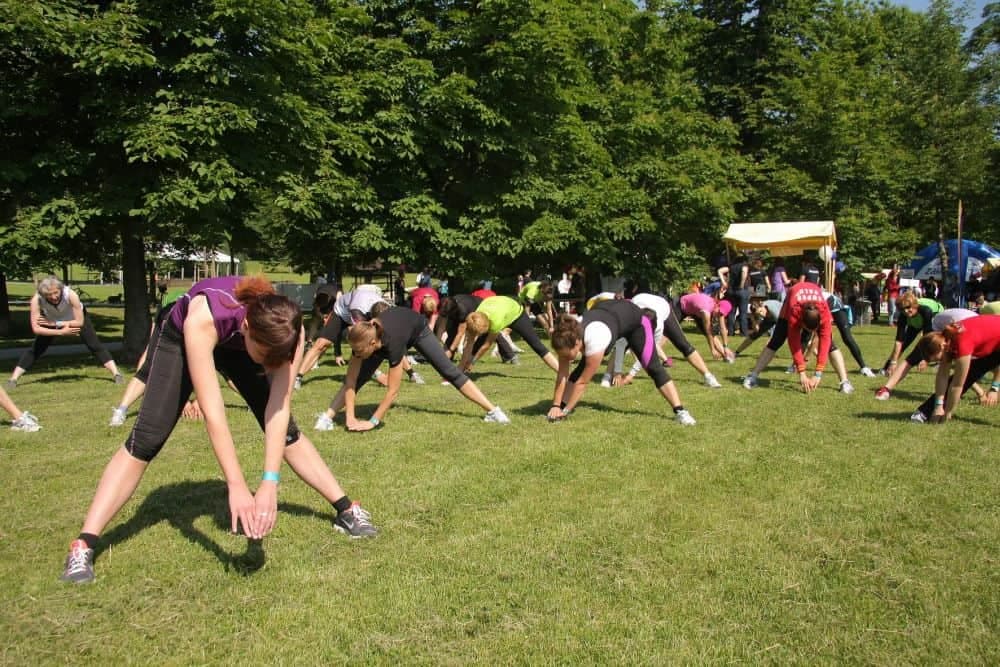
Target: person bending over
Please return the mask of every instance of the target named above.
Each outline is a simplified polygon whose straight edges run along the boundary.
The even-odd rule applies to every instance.
[[[262,539],[274,529],[277,519],[278,482],[283,459],[307,483],[331,503],[337,513],[332,526],[354,538],[376,535],[368,513],[347,497],[312,443],[297,428],[290,409],[294,372],[301,358],[304,339],[301,310],[292,300],[276,294],[267,279],[226,277],[200,281],[175,303],[153,351],[145,397],[130,435],[105,468],[77,539],[71,543],[61,581],[85,584],[94,580],[93,557],[99,535],[133,494],[149,464],[161,450],[177,422],[193,388],[204,412],[206,431],[228,487],[231,528],[235,533],[240,525],[250,539]],[[251,492],[238,459],[216,372],[220,370],[233,381],[264,432],[263,476],[255,493]]]
[[[531,322],[521,306],[515,299],[504,296],[494,296],[483,300],[472,314],[467,317],[465,325],[465,341],[460,367],[463,372],[469,372],[473,364],[480,359],[498,338],[503,330],[509,327],[520,336],[537,355],[554,371],[558,370],[558,364],[554,356],[537,335]]]
[[[901,355],[909,346],[921,336],[931,332],[933,317],[945,309],[939,302],[929,299],[918,298],[913,292],[906,292],[895,301],[896,307],[896,334],[892,350],[880,373],[891,376]]]
[[[349,334],[352,356],[344,382],[325,413],[319,414],[314,429],[326,431],[333,429],[333,418],[342,408],[346,412],[346,427],[351,431],[367,431],[380,424],[397,398],[403,372],[401,363],[412,346],[424,357],[431,366],[466,397],[487,412],[483,421],[507,424],[511,423],[501,408],[491,403],[473,382],[448,359],[444,350],[429,328],[424,317],[407,308],[391,307],[369,322],[359,322],[352,327]],[[372,416],[366,420],[358,420],[355,410],[357,394],[383,361],[389,361],[386,393]]]
[[[552,343],[558,362],[558,367],[552,405],[547,414],[548,421],[559,421],[570,415],[579,402],[614,341],[624,337],[643,367],[653,380],[657,389],[672,408],[677,422],[686,426],[694,426],[696,422],[692,415],[684,408],[675,385],[655,352],[654,321],[655,313],[644,312],[631,302],[623,300],[601,302],[584,314],[582,320],[571,314],[561,314],[558,318],[552,334]],[[576,368],[570,371],[570,366],[578,356],[582,357]]]

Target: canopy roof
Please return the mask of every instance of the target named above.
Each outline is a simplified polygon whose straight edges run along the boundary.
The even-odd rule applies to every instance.
[[[753,223],[747,222],[730,224],[723,240],[731,247],[742,251],[767,249],[773,255],[780,256],[801,254],[806,250],[814,250],[826,245],[835,248],[837,244],[834,221],[801,221],[797,222],[767,222]]]

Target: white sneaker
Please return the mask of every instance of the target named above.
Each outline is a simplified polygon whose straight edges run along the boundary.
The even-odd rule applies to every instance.
[[[795,373],[796,369],[795,364],[791,364],[786,368],[785,373],[787,374],[791,374]]]
[[[852,394],[854,391],[854,386],[848,381],[846,380],[840,383],[840,392],[846,394]]]
[[[710,388],[716,389],[723,387],[712,373],[707,373],[704,377],[705,385]]]
[[[690,413],[686,410],[681,410],[675,414],[675,421],[684,426],[692,426],[696,425],[696,421]]]
[[[727,349],[725,352],[724,359],[726,363],[731,364],[735,363],[736,357],[736,352]]]
[[[37,420],[37,418],[26,411],[24,411],[19,419],[12,421],[11,430],[25,432],[37,432],[41,427]]]
[[[293,386],[294,390],[300,390],[302,386],[302,377],[301,375],[297,375],[294,381],[294,385]]]
[[[929,420],[927,418],[921,411],[917,410],[911,415],[910,420],[913,423],[925,423]]]
[[[752,374],[745,377],[743,381],[743,387],[746,389],[752,389],[758,386],[758,382],[756,377]]]
[[[409,377],[410,381],[418,385],[424,385],[425,382],[421,375],[414,370]]]
[[[870,368],[866,366],[860,369],[860,373],[865,377],[876,377],[876,373]]]
[[[407,359],[411,365],[419,365],[419,363],[416,358],[412,355],[407,355]]]
[[[117,427],[122,426],[125,422],[127,415],[127,408],[126,408],[120,406],[113,409],[113,413],[108,426]]]
[[[486,413],[483,421],[490,423],[507,424],[511,424],[510,420],[500,407],[501,406],[496,406],[493,410]]]
[[[317,419],[314,425],[314,430],[321,431],[330,431],[334,430],[334,424],[332,419],[324,413],[317,415]]]
[[[612,379],[611,375],[607,373],[603,375],[600,385],[604,388],[611,388],[611,379]]]

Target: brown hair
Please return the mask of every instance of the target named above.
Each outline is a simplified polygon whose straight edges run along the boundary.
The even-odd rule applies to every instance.
[[[931,359],[943,352],[948,348],[948,342],[942,332],[930,332],[922,337],[918,343],[918,349],[925,359]]]
[[[390,304],[383,300],[384,301],[379,301],[372,305],[370,312],[370,318],[374,319],[393,306],[390,305]]]
[[[562,313],[557,316],[551,336],[551,341],[554,349],[558,351],[572,349],[583,337],[583,328],[581,323],[574,315],[566,313]]]
[[[252,276],[242,280],[236,285],[235,296],[246,308],[246,318],[249,328],[248,335],[259,345],[264,348],[265,356],[263,365],[270,368],[277,367],[293,359],[299,344],[302,326],[302,313],[300,307],[286,296],[276,294],[270,282],[262,276]]]
[[[554,288],[551,282],[547,281],[541,281],[538,290],[540,295],[545,302],[552,301],[554,293]]]
[[[819,308],[814,304],[810,303],[805,305],[802,310],[802,314],[801,321],[804,328],[811,331],[815,331],[819,326],[821,322],[821,316]]]

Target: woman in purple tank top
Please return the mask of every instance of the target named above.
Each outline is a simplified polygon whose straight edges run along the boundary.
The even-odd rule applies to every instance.
[[[93,559],[98,537],[136,489],[150,461],[157,455],[177,422],[192,390],[198,397],[210,441],[228,487],[231,528],[235,533],[239,526],[249,538],[261,539],[272,531],[276,522],[278,481],[283,459],[308,484],[326,498],[338,512],[333,527],[354,537],[374,536],[377,532],[365,510],[351,502],[309,439],[300,432],[291,416],[290,403],[295,371],[301,361],[304,336],[299,305],[276,293],[267,279],[226,277],[202,280],[176,302],[155,346],[149,353],[151,359],[145,397],[131,434],[106,467],[78,538],[72,542],[61,580],[83,584],[94,580]],[[263,476],[255,493],[250,490],[238,460],[216,372],[224,374],[242,395],[264,432]]]

